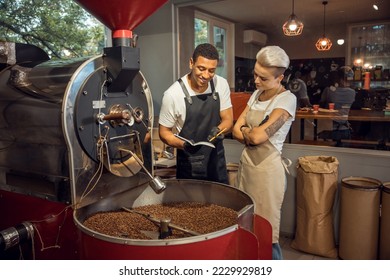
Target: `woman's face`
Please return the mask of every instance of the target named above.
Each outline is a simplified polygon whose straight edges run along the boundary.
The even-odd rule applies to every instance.
[[[254,81],[257,89],[261,89],[265,91],[270,89],[279,88],[282,78],[283,80],[283,75],[277,76],[276,78],[274,73],[276,69],[277,68],[271,67],[265,67],[261,66],[257,61],[254,68]]]

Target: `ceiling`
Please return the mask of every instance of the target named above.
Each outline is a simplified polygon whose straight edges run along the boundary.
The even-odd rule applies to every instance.
[[[292,11],[292,0],[206,0],[190,1],[182,0],[183,3],[190,3],[198,9],[233,22],[242,24],[249,29],[254,29],[268,34],[271,32],[281,32],[282,26]],[[326,6],[326,26],[331,25],[339,25],[344,27],[348,24],[388,20],[390,22],[390,0],[329,0]],[[314,29],[323,28],[323,23],[324,7],[321,0],[295,0],[294,7],[294,12],[299,19],[304,23],[305,28],[310,28]],[[371,5],[376,4],[379,6],[379,10],[375,11]]]

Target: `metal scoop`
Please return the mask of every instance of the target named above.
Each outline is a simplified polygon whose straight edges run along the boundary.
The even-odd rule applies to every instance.
[[[124,149],[123,148],[119,150],[121,150],[125,152],[127,152],[131,154],[137,162],[144,170],[151,179],[151,180],[149,183],[149,184],[156,193],[158,194],[162,192],[166,189],[166,185],[159,176],[157,176],[153,177],[151,173],[146,169],[142,162],[135,153],[130,150]]]

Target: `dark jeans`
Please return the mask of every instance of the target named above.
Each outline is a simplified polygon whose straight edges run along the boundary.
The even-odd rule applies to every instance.
[[[272,246],[272,260],[283,260],[283,257],[281,248],[279,243],[273,243]]]

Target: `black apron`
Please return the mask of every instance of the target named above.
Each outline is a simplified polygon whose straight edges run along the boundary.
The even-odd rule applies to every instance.
[[[212,181],[228,184],[228,179],[223,141],[216,141],[215,148],[202,145],[197,146],[192,149],[190,153],[183,150],[177,150],[177,170],[176,177],[179,179],[194,179]],[[207,94],[202,94],[194,96],[190,96],[182,80],[180,78],[178,81],[182,88],[185,96],[186,112],[186,118],[179,135],[188,139],[192,139],[195,142],[206,141],[211,129],[221,123],[220,112],[220,106],[219,95],[215,90],[214,82],[211,79],[210,84],[212,92]]]

